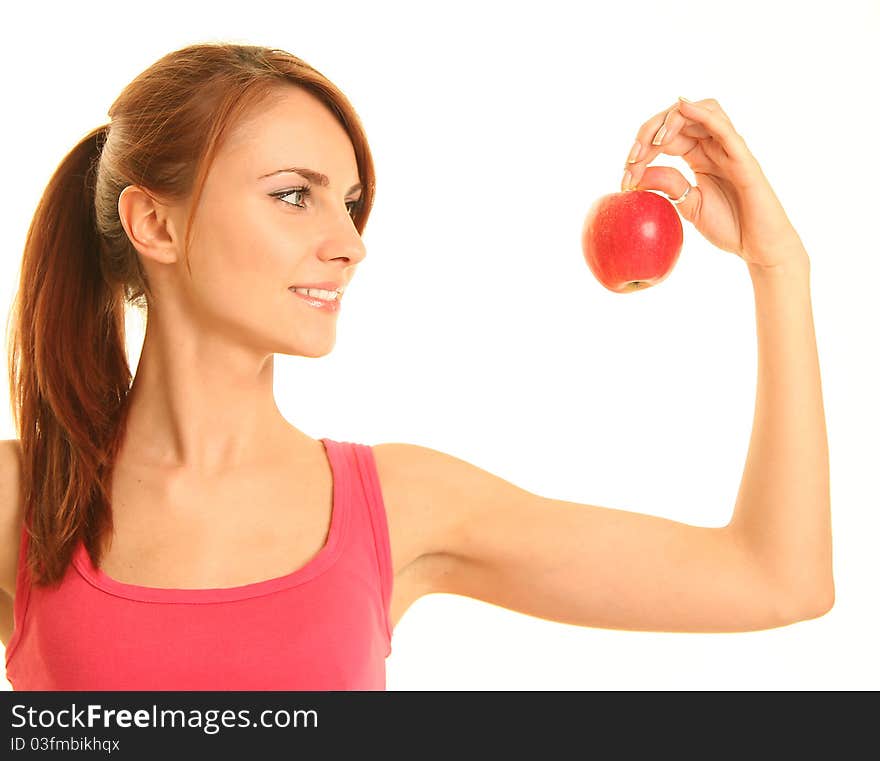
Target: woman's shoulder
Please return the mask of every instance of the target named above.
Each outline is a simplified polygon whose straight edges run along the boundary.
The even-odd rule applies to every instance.
[[[23,495],[21,487],[21,454],[20,441],[16,439],[0,440],[0,589],[12,598],[14,597],[20,543],[23,526],[24,510]]]
[[[416,444],[397,442],[371,444],[383,500],[391,531],[392,553],[395,559],[395,568],[405,568],[419,560],[419,566],[427,566],[426,558],[443,557],[442,539],[457,515],[442,497],[459,487],[467,488],[464,479],[473,466],[445,452]]]

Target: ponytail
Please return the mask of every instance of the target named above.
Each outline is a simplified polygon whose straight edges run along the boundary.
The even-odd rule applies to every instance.
[[[97,231],[95,213],[95,171],[109,124],[88,133],[60,163],[41,198],[26,236],[19,285],[10,315],[13,327],[9,353],[9,378],[14,420],[20,437],[23,466],[22,481],[28,549],[26,561],[31,580],[42,585],[60,582],[80,538],[95,557],[99,556],[98,540],[112,524],[108,481],[122,429],[119,425],[131,379],[125,348],[124,292],[103,273],[102,240]]]

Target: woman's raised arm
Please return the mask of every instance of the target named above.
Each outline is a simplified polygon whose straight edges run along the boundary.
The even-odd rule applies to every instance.
[[[749,268],[756,300],[758,375],[753,431],[742,482],[729,524],[720,528],[694,526],[646,514],[551,499],[533,494],[458,458],[425,447],[391,442],[372,448],[383,470],[383,492],[396,511],[406,511],[420,529],[424,591],[460,594],[547,619],[578,625],[635,630],[713,632],[765,629],[823,615],[834,603],[832,564],[828,448],[810,296],[808,255],[760,167],[716,100],[683,102],[643,123],[627,165],[622,188],[658,189],[677,199],[690,184],[675,168],[646,166],[659,152],[682,156],[695,171],[698,181],[677,209],[712,243],[741,257]]]

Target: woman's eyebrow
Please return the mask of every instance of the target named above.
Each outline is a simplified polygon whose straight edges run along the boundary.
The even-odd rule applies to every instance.
[[[279,174],[290,172],[296,173],[314,182],[323,187],[327,187],[330,182],[329,178],[323,173],[310,169],[302,167],[291,167],[277,170],[261,176],[257,179],[262,179]],[[346,192],[350,193],[362,188],[361,183],[356,183]]]

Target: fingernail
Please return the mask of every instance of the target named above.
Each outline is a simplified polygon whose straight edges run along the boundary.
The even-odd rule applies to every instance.
[[[623,191],[629,190],[632,178],[632,173],[628,170],[624,173],[621,185]]]
[[[693,102],[687,99],[682,96],[678,96],[678,99],[687,103],[691,103]]]
[[[640,152],[641,145],[637,140],[633,146],[626,163],[634,163],[637,159]]]
[[[665,123],[657,132],[652,142],[653,145],[660,145],[664,136],[665,136],[667,129]]]

